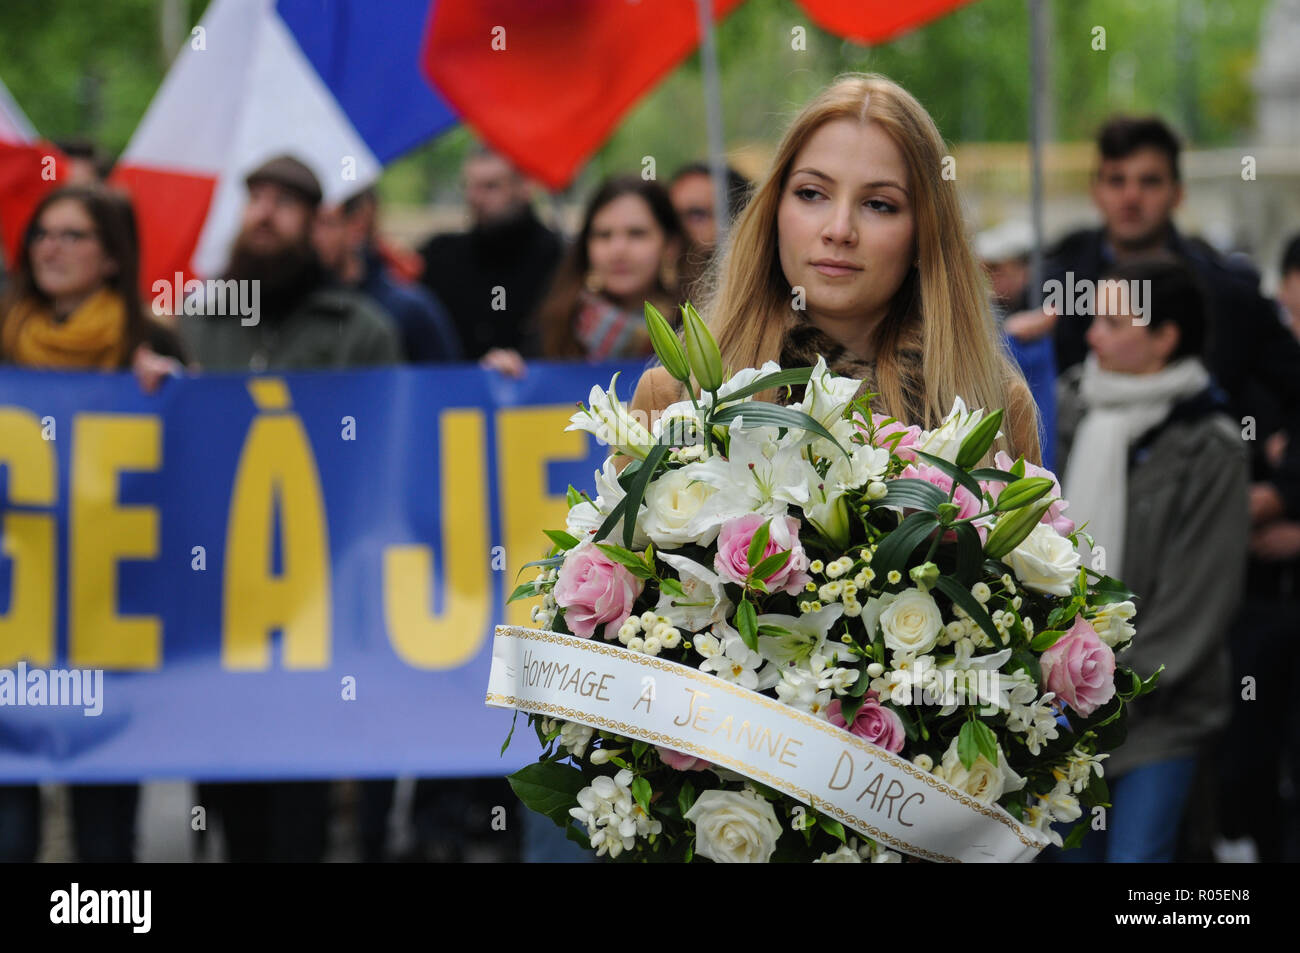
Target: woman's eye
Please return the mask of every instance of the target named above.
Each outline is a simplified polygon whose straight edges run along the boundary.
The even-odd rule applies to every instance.
[[[807,201],[820,197],[820,193],[809,187],[803,187],[795,190],[794,194],[798,197]]]
[[[868,200],[865,204],[874,210],[885,213],[892,213],[897,211],[897,207],[889,203],[882,200]]]

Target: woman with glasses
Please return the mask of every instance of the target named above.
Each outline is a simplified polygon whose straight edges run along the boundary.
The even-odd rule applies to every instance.
[[[138,241],[133,211],[125,197],[96,186],[69,186],[49,193],[37,207],[29,223],[8,294],[0,307],[0,360],[26,368],[113,371],[133,369],[146,390],[156,386],[161,374],[179,368],[180,348],[174,336],[145,313],[138,284]],[[76,856],[79,861],[128,862],[133,861],[138,785],[79,785],[70,788]],[[0,861],[34,861],[40,840],[40,792],[36,786],[0,786]]]

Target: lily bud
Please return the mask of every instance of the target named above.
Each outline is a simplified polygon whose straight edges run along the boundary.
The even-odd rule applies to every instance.
[[[687,382],[690,376],[690,368],[682,343],[667,321],[651,302],[646,301],[644,307],[645,319],[653,348],[662,365],[675,380]]]
[[[723,372],[721,356],[718,346],[701,317],[688,301],[682,308],[685,344],[685,350],[692,371],[701,388],[706,391],[716,391],[723,382]]]

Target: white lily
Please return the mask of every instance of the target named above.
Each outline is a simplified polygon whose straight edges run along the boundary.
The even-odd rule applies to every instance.
[[[684,556],[660,551],[656,556],[676,571],[687,598],[682,601],[662,591],[654,614],[667,617],[674,627],[691,632],[698,632],[710,626],[719,624],[729,617],[734,607],[725,593],[724,581],[709,568]]]
[[[614,508],[627,495],[618,481],[618,472],[612,456],[603,461],[602,470],[595,472],[595,485],[598,494],[594,502],[585,500],[571,507],[566,517],[566,531],[581,541],[591,539]],[[634,532],[632,549],[643,550],[650,540],[638,528]],[[623,521],[621,518],[610,534],[610,539],[622,542]],[[639,510],[638,517],[645,512],[644,501]]]
[[[778,439],[776,428],[766,427],[743,429],[743,418],[738,418],[730,424],[730,458],[717,455],[683,468],[690,476],[717,488],[715,512],[720,523],[732,517],[753,513],[769,516],[785,515],[787,504],[802,505],[810,499],[811,488],[819,479],[798,445],[787,436],[786,440]]]
[[[772,613],[757,616],[757,624],[778,626],[788,631],[789,635],[775,636],[760,635],[758,639],[759,651],[768,659],[777,664],[807,666],[816,655],[829,655],[841,660],[852,656],[845,645],[828,641],[829,632],[842,615],[844,608],[841,603],[832,603],[817,611],[797,616]]]
[[[607,445],[629,456],[644,460],[655,442],[648,430],[630,415],[626,405],[618,399],[615,388],[618,376],[616,372],[607,390],[593,385],[589,395],[588,406],[572,415],[566,431],[580,430],[593,434],[602,445]]]
[[[823,357],[819,355],[805,390],[804,399],[791,407],[806,414],[828,429],[843,418],[845,410],[857,394],[861,381],[835,375],[830,372]]]
[[[952,410],[938,428],[922,433],[915,448],[951,462],[955,462],[962,443],[969,434],[983,419],[986,412],[982,409],[968,410],[961,397],[955,397]]]

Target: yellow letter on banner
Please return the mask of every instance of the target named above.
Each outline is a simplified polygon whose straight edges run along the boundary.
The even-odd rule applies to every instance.
[[[2,529],[4,554],[12,561],[9,610],[0,617],[0,666],[6,667],[24,659],[35,665],[49,665],[54,661],[55,641],[54,616],[56,598],[55,517],[33,513],[6,513]],[[0,409],[0,465],[8,468],[9,503],[30,506],[54,505],[57,493],[54,444],[41,438],[41,425],[35,415],[12,407]]]
[[[585,459],[588,452],[588,437],[583,431],[563,431],[573,413],[571,405],[504,409],[498,415],[498,484],[502,502],[503,541],[506,548],[505,596],[509,596],[517,584],[530,580],[537,571],[531,568],[518,575],[523,564],[543,557],[550,545],[543,533],[543,529],[564,529],[568,506],[563,494],[555,495],[547,492],[547,464],[553,461]],[[506,607],[506,624],[531,626],[530,614],[536,600],[521,600]]]
[[[118,562],[124,559],[156,559],[159,549],[159,520],[156,506],[118,505],[118,471],[157,470],[160,466],[162,429],[158,417],[147,415],[79,414],[74,417],[73,458],[70,486],[69,637],[69,664],[76,667],[124,669],[158,669],[161,664],[161,623],[156,615],[122,617],[117,613]]]
[[[238,463],[230,506],[224,562],[223,665],[231,669],[263,670],[270,666],[270,630],[282,630],[283,666],[290,669],[323,668],[328,666],[331,610],[330,552],[323,496],[312,450],[299,417],[289,413],[290,397],[282,380],[271,378],[250,380],[247,386],[260,412],[253,420]],[[283,573],[272,576],[273,522],[278,508]]]
[[[485,454],[484,416],[481,410],[460,409],[443,412],[440,419],[441,505],[441,554],[445,591],[443,612],[435,616],[429,611],[433,600],[434,556],[430,547],[422,545],[389,546],[384,551],[384,606],[389,638],[397,654],[410,666],[428,669],[456,668],[475,656],[487,636],[492,602],[489,577],[487,483],[484,471]]]

